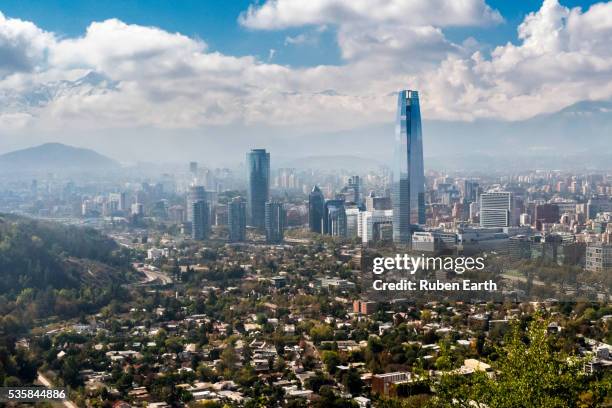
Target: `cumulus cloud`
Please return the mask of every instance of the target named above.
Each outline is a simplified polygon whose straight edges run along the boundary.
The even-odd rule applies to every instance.
[[[81,37],[60,39],[30,23],[0,16],[0,128],[36,127],[45,128],[111,128],[116,127],[197,128],[209,125],[243,125],[288,126],[305,131],[331,131],[390,121],[393,117],[394,92],[404,87],[421,90],[425,118],[472,120],[478,118],[520,119],[560,109],[582,100],[612,99],[612,51],[607,43],[612,36],[612,3],[597,3],[587,10],[563,8],[556,0],[546,0],[539,11],[529,14],[518,28],[519,42],[498,46],[489,54],[480,51],[474,38],[457,45],[445,37],[443,28],[455,25],[480,25],[500,22],[501,16],[480,0],[453,1],[313,0],[305,1],[271,0],[250,8],[240,16],[240,23],[249,28],[272,30],[305,25],[334,26],[343,64],[297,68],[280,65],[251,56],[236,57],[209,50],[205,41],[155,28],[127,24],[115,19],[92,23]],[[81,78],[91,72],[97,73],[85,81]],[[6,61],[2,55],[14,56]],[[299,42],[299,33],[292,41]]]
[[[470,119],[476,117],[500,117],[512,120],[527,118],[537,113],[556,111],[577,102],[584,100],[602,100],[612,98],[612,49],[606,45],[612,37],[612,3],[596,4],[584,12],[578,8],[570,9],[562,6],[555,0],[545,0],[540,10],[529,14],[518,28],[520,43],[516,45],[511,43],[496,47],[488,58],[478,52],[466,59],[449,57],[442,62],[437,70],[423,75],[423,86],[431,88],[428,92],[436,106],[441,106],[445,100],[456,100],[463,109],[455,109],[456,116]]]
[[[35,69],[43,62],[45,55],[45,50],[53,43],[54,39],[53,35],[42,30],[32,23],[16,19],[7,19],[0,11],[0,77],[16,72],[29,72]]]
[[[240,15],[239,22],[247,28],[271,30],[308,25],[337,24],[348,24],[374,21],[380,23],[390,22],[403,24],[445,26],[458,26],[475,25],[500,22],[502,18],[499,12],[492,9],[482,0],[453,1],[439,0],[422,1],[418,0],[354,0],[350,1],[338,0],[269,0],[261,5],[251,5],[248,10]]]

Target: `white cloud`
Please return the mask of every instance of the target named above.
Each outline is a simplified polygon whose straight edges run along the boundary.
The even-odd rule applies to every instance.
[[[314,39],[310,37],[305,33],[301,33],[295,36],[286,36],[285,39],[284,44],[285,46],[290,45],[300,45],[310,43],[312,43]]]
[[[382,23],[389,22],[412,25],[459,26],[502,22],[501,15],[485,4],[483,0],[472,0],[458,1],[436,0],[425,1],[417,0],[353,0],[349,1],[341,0],[268,0],[262,6],[252,5],[239,18],[239,22],[243,25],[250,28],[271,30],[310,25],[358,23],[363,21]]]
[[[291,126],[299,131],[336,130],[393,120],[394,92],[403,88],[420,89],[425,118],[472,120],[476,118],[519,119],[553,111],[582,100],[612,99],[612,51],[607,43],[612,36],[612,3],[596,4],[587,10],[567,9],[553,0],[546,0],[540,10],[527,16],[518,29],[519,43],[499,46],[489,55],[476,51],[478,44],[471,38],[458,45],[445,38],[443,28],[450,25],[490,24],[500,20],[499,15],[480,1],[417,2],[410,1],[355,0],[350,2],[311,0],[303,2],[280,0],[250,8],[241,18],[242,24],[255,29],[273,29],[301,25],[334,25],[344,63],[303,68],[283,66],[249,56],[239,57],[209,51],[204,41],[152,27],[130,25],[114,19],[92,23],[82,37],[60,39],[28,22],[0,17],[0,54],[6,48],[26,62],[9,66],[0,59],[0,128],[68,129],[145,127],[168,128],[197,128],[209,125],[257,124],[267,126]],[[92,70],[108,80],[75,81]],[[380,1],[380,9],[371,4]]]
[[[8,74],[16,72],[29,72],[35,69],[43,62],[45,51],[49,45],[53,43],[54,39],[52,34],[45,32],[32,23],[16,19],[6,18],[0,11],[0,78]]]

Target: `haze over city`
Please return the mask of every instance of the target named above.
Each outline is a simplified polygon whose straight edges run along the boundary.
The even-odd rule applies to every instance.
[[[1,0],[0,5],[0,406],[87,408],[612,408],[612,1],[569,0]]]

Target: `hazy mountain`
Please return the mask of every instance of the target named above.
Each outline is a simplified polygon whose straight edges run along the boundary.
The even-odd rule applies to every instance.
[[[0,140],[0,152],[50,141],[57,141],[91,148],[127,163],[143,161],[159,164],[185,162],[195,160],[210,166],[233,166],[244,161],[245,153],[252,148],[265,148],[272,153],[272,167],[326,167],[330,165],[348,168],[353,163],[368,166],[391,163],[393,155],[394,117],[390,115],[381,119],[380,124],[331,132],[306,132],[297,127],[276,127],[252,124],[213,125],[195,129],[132,128],[126,129],[90,129],[84,132],[65,132],[57,131],[24,135],[3,134]],[[530,166],[537,168],[581,168],[588,167],[609,169],[612,165],[612,101],[583,101],[553,113],[539,115],[529,119],[514,122],[482,118],[471,122],[431,120],[424,119],[423,128],[425,165],[430,168],[487,170],[492,167],[501,170],[505,170]],[[102,94],[115,91],[117,83],[94,71],[75,81],[58,81],[41,85],[30,92],[16,93],[0,90],[0,111],[24,112],[36,115],[38,109],[58,98],[75,94]],[[348,157],[341,164],[333,158]],[[35,161],[37,168],[45,167]],[[4,168],[0,159],[0,169]]]
[[[425,166],[431,168],[483,170],[494,169],[504,170],[526,168],[591,168],[612,169],[612,101],[597,102],[581,102],[554,113],[537,116],[527,120],[511,122],[496,120],[479,120],[471,122],[424,120],[423,131]],[[296,151],[307,156],[324,153],[331,154],[339,152],[348,156],[354,156],[356,161],[365,159],[390,164],[393,156],[394,140],[394,123],[390,123],[339,132],[311,135],[295,140],[285,154],[294,155]]]
[[[9,113],[34,113],[37,109],[45,106],[56,99],[67,96],[78,95],[84,96],[98,94],[102,94],[116,90],[118,82],[113,81],[101,74],[91,71],[86,75],[73,81],[67,80],[53,81],[46,83],[37,85],[25,92],[17,90],[9,89],[0,90],[0,112]]]
[[[92,171],[108,169],[119,166],[117,162],[92,150],[83,148],[79,148],[58,143],[48,143],[38,146],[15,151],[0,155],[0,170],[7,172],[49,172]]]

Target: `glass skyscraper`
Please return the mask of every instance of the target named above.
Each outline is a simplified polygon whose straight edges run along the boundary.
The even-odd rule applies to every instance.
[[[421,120],[418,92],[413,90],[403,90],[399,92],[395,132],[395,151],[393,177],[393,239],[395,243],[408,244],[411,240],[411,235],[415,224],[425,224],[425,185]]]
[[[248,225],[261,229],[264,229],[265,219],[265,204],[269,198],[270,166],[270,154],[264,149],[252,149],[247,155],[246,161],[247,165],[247,219]]]
[[[309,230],[312,232],[319,233],[323,233],[322,226],[324,214],[324,205],[325,201],[324,196],[319,187],[315,185],[309,195]]]
[[[266,242],[275,244],[283,242],[284,236],[284,231],[286,224],[286,212],[282,203],[273,201],[265,203],[265,224]]]

